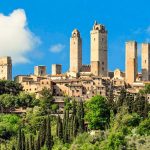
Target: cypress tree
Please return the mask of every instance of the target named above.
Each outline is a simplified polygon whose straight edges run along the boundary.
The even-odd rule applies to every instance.
[[[134,95],[129,93],[128,93],[125,100],[125,106],[129,107],[128,108],[128,112],[131,113],[133,112],[134,99]]]
[[[21,132],[21,127],[19,128],[18,137],[18,150],[22,150],[22,132],[21,134],[22,130]]]
[[[30,150],[34,150],[34,138],[32,134],[30,134],[29,147]]]
[[[38,139],[39,137],[40,147],[43,147],[45,143],[46,135],[46,119],[45,117],[40,127],[39,135]]]
[[[24,131],[22,131],[22,150],[26,150],[25,145],[25,138]]]
[[[62,120],[58,114],[57,121],[57,132],[56,130],[57,135],[59,138],[60,139],[64,138],[63,137],[63,127]]]
[[[70,126],[71,130],[70,136],[73,138],[76,136],[76,128],[78,128],[76,125],[77,117],[76,119],[77,107],[76,109],[77,105],[77,104],[75,100],[73,100],[72,105],[72,110],[71,123],[71,128]]]
[[[126,91],[123,87],[120,92],[120,93],[117,103],[117,108],[120,108],[123,104],[126,98]]]
[[[27,137],[26,139],[26,150],[30,150],[29,147],[29,141]]]
[[[64,114],[63,123],[63,141],[65,144],[66,140],[66,110],[64,110]]]
[[[49,115],[48,116],[47,121],[47,125],[46,130],[47,128],[46,133],[46,145],[48,150],[51,150],[52,148],[52,143],[51,130],[51,123]]]
[[[66,139],[65,139],[68,144],[70,142],[69,131],[69,107],[66,111],[66,130],[65,128],[66,132]]]
[[[83,102],[81,99],[78,103],[77,116],[78,121],[79,129],[78,128],[79,133],[83,133],[84,131],[84,111]]]
[[[40,133],[39,131],[38,137],[36,143],[36,149],[39,150],[40,150],[41,147],[40,142]]]

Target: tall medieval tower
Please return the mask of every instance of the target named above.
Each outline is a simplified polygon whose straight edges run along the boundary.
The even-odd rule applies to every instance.
[[[72,35],[70,39],[70,72],[73,72],[78,73],[80,70],[82,66],[82,40],[80,36],[80,32],[76,29],[74,31],[73,29]]]
[[[3,80],[12,80],[12,62],[11,57],[1,57],[0,60],[0,79]]]
[[[99,24],[98,25],[96,21],[95,23],[91,32],[90,31],[91,37],[91,72],[93,75],[100,76],[98,75],[103,76],[107,76],[107,71],[108,73],[107,66],[107,30],[106,30],[104,25]]]
[[[142,43],[142,80],[145,81],[149,81],[150,79],[150,43]]]
[[[125,70],[126,82],[130,84],[131,84],[136,81],[136,77],[138,72],[137,71],[137,42],[133,41],[128,41],[130,42],[126,42],[126,57]]]

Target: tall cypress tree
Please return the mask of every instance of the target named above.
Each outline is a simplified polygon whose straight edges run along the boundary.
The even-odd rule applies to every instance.
[[[25,143],[25,135],[23,130],[22,132],[22,150],[26,150]]]
[[[46,145],[48,150],[51,150],[52,148],[52,143],[51,130],[51,123],[49,115],[48,114],[47,121],[47,125],[46,130],[47,128],[46,133]]]
[[[34,138],[32,134],[30,134],[29,147],[30,150],[34,150]]]
[[[26,139],[26,150],[30,150],[29,147],[29,141],[27,137]]]
[[[79,128],[78,131],[79,133],[83,133],[84,131],[84,111],[83,102],[81,99],[78,103],[77,115]]]
[[[41,147],[40,142],[40,135],[41,133],[39,131],[38,137],[36,143],[36,149],[39,150],[40,150]]]
[[[117,108],[120,108],[123,104],[126,98],[126,91],[123,87],[120,91],[120,94],[117,101]]]
[[[77,119],[77,115],[76,117],[77,113],[77,103],[74,99],[72,105],[72,110],[71,123],[71,135],[70,135],[72,139],[77,135],[77,130],[78,126],[77,123],[78,125]]]
[[[16,149],[21,150],[22,150],[22,131],[20,126],[18,134],[18,148]]]
[[[56,130],[57,136],[60,138],[58,139],[63,139],[63,127],[62,120],[58,114],[57,121],[57,132]]]
[[[40,147],[44,146],[46,137],[46,119],[45,117],[40,127],[39,135],[37,136],[39,136],[40,146]]]

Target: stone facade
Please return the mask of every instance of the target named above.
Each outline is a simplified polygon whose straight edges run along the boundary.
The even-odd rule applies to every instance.
[[[76,29],[74,31],[73,29],[72,35],[70,39],[70,72],[73,72],[78,73],[80,70],[82,66],[82,40],[80,36],[80,32]]]
[[[125,66],[126,82],[129,84],[131,84],[136,81],[137,71],[137,42],[133,41],[128,41],[130,42],[126,42],[126,59]]]
[[[62,73],[62,65],[60,64],[52,64],[52,75],[58,75]]]
[[[145,81],[149,81],[150,79],[150,44],[148,43],[142,43],[142,80]]]
[[[50,78],[48,77],[44,77],[33,75],[26,76],[22,75],[17,76],[15,77],[15,81],[18,83],[21,83],[23,87],[23,89],[24,91],[30,93],[34,93],[39,94],[39,93],[43,88],[47,88],[48,89],[53,90],[52,87],[52,83]]]
[[[1,57],[0,60],[0,79],[3,80],[12,80],[12,62],[11,57]]]
[[[94,74],[92,75],[100,76],[98,75],[106,77],[108,73],[107,66],[107,30],[106,30],[104,25],[98,24],[96,21],[95,23],[91,32],[90,31],[91,35],[91,72]]]
[[[46,66],[41,66],[43,65],[39,66],[35,66],[34,69],[34,75],[39,76],[45,76],[46,74]]]

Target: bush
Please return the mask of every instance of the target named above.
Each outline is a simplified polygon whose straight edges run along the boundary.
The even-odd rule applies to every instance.
[[[19,116],[10,114],[8,115],[2,115],[1,113],[0,118],[0,138],[5,139],[10,139],[12,135],[13,136],[16,135],[20,124],[21,122],[21,120]]]
[[[137,133],[141,135],[150,135],[150,119],[148,119],[150,118],[146,119],[140,123],[140,124],[137,130]]]
[[[111,133],[108,138],[107,150],[118,150],[124,148],[122,147],[126,147],[125,135],[124,137],[123,133],[119,132],[116,133]]]

